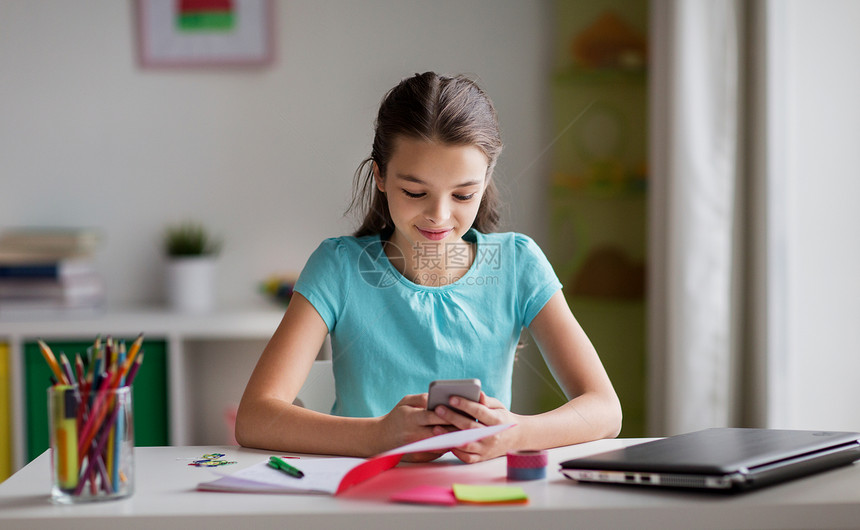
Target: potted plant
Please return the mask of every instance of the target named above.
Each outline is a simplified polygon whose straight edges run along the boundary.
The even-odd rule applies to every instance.
[[[167,259],[166,295],[170,306],[178,311],[192,313],[203,313],[211,311],[215,304],[215,269],[216,259],[221,247],[221,242],[213,237],[201,223],[188,221],[174,225],[168,226],[165,232],[164,249]]]

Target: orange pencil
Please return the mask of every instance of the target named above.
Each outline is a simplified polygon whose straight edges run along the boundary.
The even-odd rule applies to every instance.
[[[143,340],[144,334],[140,332],[140,334],[130,347],[121,371],[121,376],[118,380],[118,382],[127,374],[138,353],[140,350]]]
[[[68,385],[72,383],[67,379],[60,368],[55,356],[46,343],[42,339],[38,339],[37,343],[43,356],[57,379],[58,383]]]

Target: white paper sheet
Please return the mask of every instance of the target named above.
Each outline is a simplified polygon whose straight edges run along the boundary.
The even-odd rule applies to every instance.
[[[261,462],[230,475],[224,475],[215,480],[199,484],[198,489],[204,491],[221,491],[267,493],[313,493],[334,494],[338,489],[341,482],[348,472],[366,462],[390,455],[398,455],[455,448],[500,432],[512,426],[511,423],[452,432],[411,443],[381,454],[371,459],[336,457],[303,457],[289,462],[304,473],[304,478],[296,478],[268,466],[268,460]]]
[[[513,424],[500,424],[502,425],[489,426],[455,431],[448,433],[432,437],[408,444],[381,454],[380,456],[392,454],[403,454],[425,452],[459,447],[466,444],[495,434],[513,426]]]

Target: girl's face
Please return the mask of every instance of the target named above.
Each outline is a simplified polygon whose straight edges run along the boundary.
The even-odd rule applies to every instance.
[[[388,163],[387,173],[383,178],[377,165],[373,165],[374,176],[377,188],[385,194],[395,229],[391,241],[406,253],[418,245],[452,243],[459,242],[474,222],[485,188],[488,165],[487,158],[479,148],[467,145],[463,146],[450,145],[405,137],[397,138],[392,156]]]

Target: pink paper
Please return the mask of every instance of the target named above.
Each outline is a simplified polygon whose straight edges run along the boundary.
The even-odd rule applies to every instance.
[[[457,501],[451,488],[450,487],[430,486],[425,485],[412,488],[392,495],[391,501],[396,502],[419,504],[425,504],[444,505],[448,506],[455,505]]]

